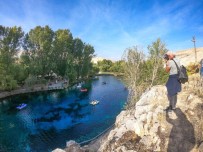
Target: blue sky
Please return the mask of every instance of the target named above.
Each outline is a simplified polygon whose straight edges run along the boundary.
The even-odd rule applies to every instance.
[[[100,57],[103,57],[115,60],[121,59],[121,57],[125,49],[134,46],[142,47],[144,52],[148,52],[147,47],[149,45],[158,38],[161,38],[166,44],[168,49],[175,51],[194,47],[192,41],[191,43],[192,36],[196,35],[196,47],[203,47],[203,0],[124,0],[0,0],[0,25],[7,26],[21,26],[25,32],[26,32],[38,25],[42,26],[49,25],[53,30],[62,29],[69,29],[73,35],[74,38],[78,37],[82,39],[83,42],[91,44],[95,49],[95,54]]]

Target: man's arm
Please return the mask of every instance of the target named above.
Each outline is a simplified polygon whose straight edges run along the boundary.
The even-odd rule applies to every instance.
[[[166,63],[165,71],[168,73],[170,72],[169,59]]]

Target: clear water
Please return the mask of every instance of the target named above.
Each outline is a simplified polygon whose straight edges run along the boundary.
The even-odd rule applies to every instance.
[[[99,134],[114,123],[117,115],[119,114],[122,109],[125,102],[126,102],[128,93],[121,81],[112,76],[100,76],[98,80],[93,80],[89,85],[89,91],[86,93],[82,93],[77,89],[49,92],[19,95],[14,97],[8,98],[0,102],[0,151],[7,152],[43,152],[50,151],[58,147],[61,148],[65,148],[66,141],[70,140],[74,140],[78,142],[81,142],[92,138]],[[28,106],[21,110],[17,110],[15,107],[21,103],[26,103]],[[89,102],[94,99],[99,100],[99,104],[95,106],[90,105]],[[108,83],[105,85],[101,83],[104,81]]]

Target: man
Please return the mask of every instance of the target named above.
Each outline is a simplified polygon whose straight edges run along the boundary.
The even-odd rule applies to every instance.
[[[200,77],[201,79],[203,76],[203,60],[202,58],[199,65]]]
[[[169,111],[174,110],[176,109],[177,97],[177,93],[181,91],[181,84],[178,80],[178,71],[177,67],[178,65],[180,68],[180,62],[176,57],[175,59],[175,55],[174,53],[169,51],[169,52],[166,53],[165,58],[166,65],[165,70],[169,73],[169,77],[167,83],[166,82],[167,93],[169,94],[167,94],[169,102],[169,106],[165,109],[165,111]],[[176,65],[177,63],[177,66]]]

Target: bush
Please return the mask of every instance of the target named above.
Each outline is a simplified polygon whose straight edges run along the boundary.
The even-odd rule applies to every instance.
[[[199,67],[197,66],[200,66],[196,63],[191,63],[187,66],[187,70],[189,75],[194,74],[199,72]]]
[[[5,76],[1,75],[0,78],[0,90],[9,91],[17,88],[17,81],[15,80],[14,79],[11,75],[7,75]]]
[[[34,86],[32,85],[37,84],[38,81],[36,76],[29,76],[25,81],[25,85],[31,87],[29,86]]]
[[[17,64],[13,66],[12,73],[13,77],[14,77],[18,84],[23,84],[23,83],[28,76],[28,72],[27,74],[26,70],[23,70],[25,69],[21,66]]]
[[[46,84],[47,82],[47,80],[43,78],[38,78],[35,76],[29,76],[25,81],[25,85],[30,87],[36,84]]]
[[[38,84],[46,84],[47,82],[47,80],[43,78],[42,78],[38,80],[37,83]]]
[[[192,93],[193,93],[201,98],[203,98],[203,88],[202,90],[203,86],[203,79],[201,78],[200,78],[199,74],[195,74],[191,76],[189,81],[191,82],[189,83],[193,85],[185,85],[185,89]]]

